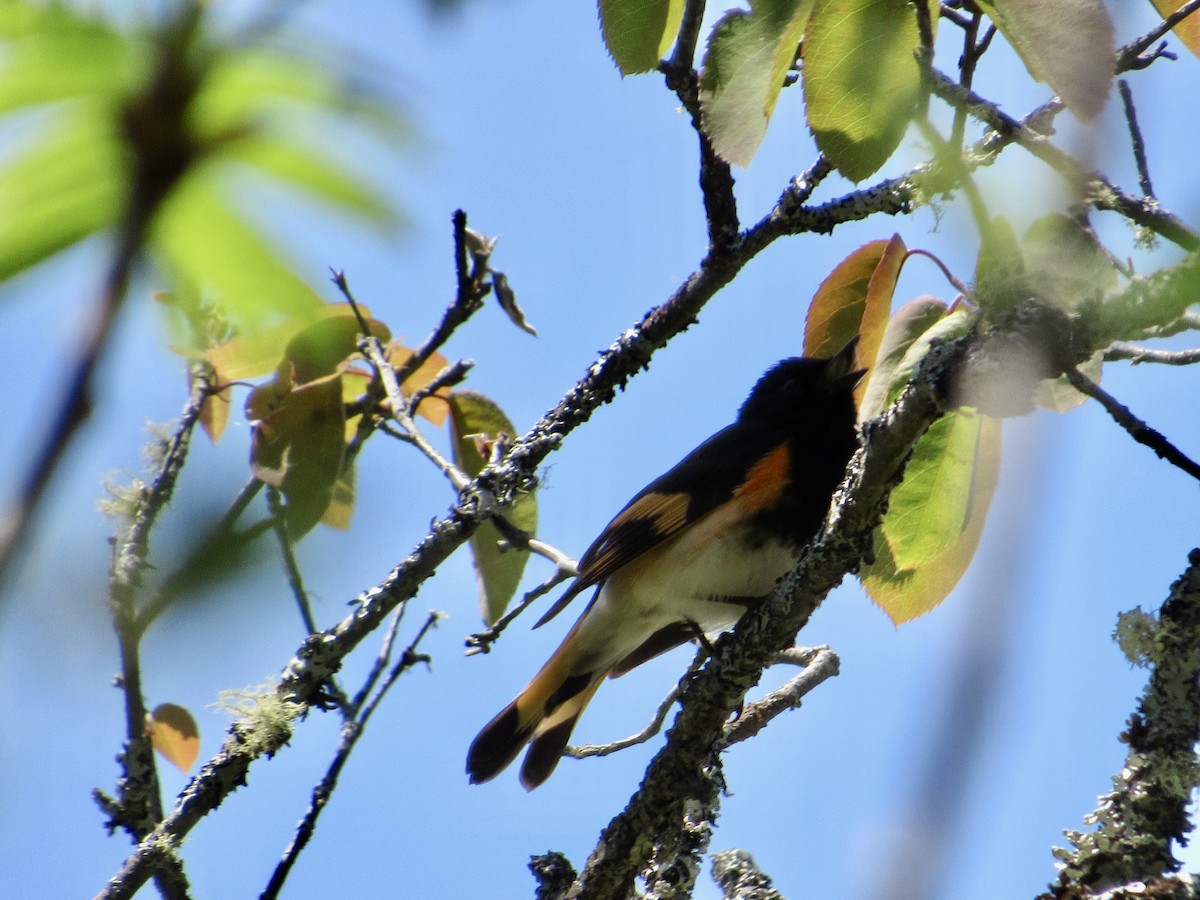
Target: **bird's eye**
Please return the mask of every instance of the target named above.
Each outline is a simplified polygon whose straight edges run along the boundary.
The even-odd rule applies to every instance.
[[[789,395],[795,393],[798,386],[795,379],[789,379],[782,385],[782,392]]]

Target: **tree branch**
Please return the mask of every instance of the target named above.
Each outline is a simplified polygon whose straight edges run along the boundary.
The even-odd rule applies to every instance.
[[[1061,874],[1043,899],[1089,897],[1105,891],[1105,896],[1126,896],[1120,886],[1137,887],[1136,896],[1194,897],[1194,885],[1169,877],[1181,868],[1170,847],[1174,840],[1184,844],[1193,827],[1187,814],[1193,790],[1200,784],[1200,763],[1195,750],[1200,737],[1200,615],[1200,550],[1191,550],[1188,568],[1172,588],[1156,617],[1137,611],[1122,615],[1116,635],[1132,661],[1151,670],[1149,681],[1121,739],[1130,746],[1125,765],[1113,779],[1114,789],[1100,799],[1100,805],[1086,820],[1098,827],[1091,833],[1068,832],[1073,850],[1056,849]]]

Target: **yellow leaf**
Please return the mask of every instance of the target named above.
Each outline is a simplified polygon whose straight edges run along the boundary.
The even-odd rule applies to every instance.
[[[178,705],[166,703],[160,705],[151,713],[147,713],[146,732],[150,738],[154,749],[185,773],[194,765],[199,753],[199,740],[197,724],[188,710]]]

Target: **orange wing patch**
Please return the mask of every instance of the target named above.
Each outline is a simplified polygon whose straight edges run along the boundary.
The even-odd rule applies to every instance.
[[[750,470],[745,479],[735,492],[735,497],[739,498],[747,512],[753,514],[776,503],[787,487],[791,477],[791,461],[789,444],[784,442],[757,462]]]
[[[641,520],[651,522],[658,535],[665,537],[673,534],[682,529],[687,523],[687,512],[690,498],[684,493],[663,493],[653,492],[643,496],[617,516],[611,523],[610,528],[617,528],[631,520]]]

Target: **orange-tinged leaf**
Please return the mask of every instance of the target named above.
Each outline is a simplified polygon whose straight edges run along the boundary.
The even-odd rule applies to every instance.
[[[897,625],[921,616],[941,603],[961,579],[976,551],[998,479],[1001,421],[961,409],[938,420],[918,443],[908,467],[917,471],[915,479],[906,471],[905,480],[893,492],[886,515],[874,536],[875,560],[862,568],[860,578],[869,595]],[[939,523],[932,535],[923,529],[936,519]]]
[[[1200,12],[1194,12],[1175,25],[1172,29],[1176,35],[1193,54],[1200,56]],[[1184,5],[1189,0],[1151,0],[1154,6],[1165,19]]]
[[[262,414],[254,424],[251,453],[251,471],[257,479],[282,490],[286,500],[285,512],[289,533],[295,538],[302,536],[320,521],[333,499],[334,487],[341,474],[344,446],[345,417],[340,376],[335,375],[306,384],[269,401],[260,400]]]
[[[453,453],[456,464],[471,476],[477,475],[485,463],[484,453],[501,434],[514,435],[515,430],[505,414],[491,399],[474,391],[460,390],[452,393],[449,400]],[[489,520],[483,523],[472,536],[471,545],[475,563],[482,619],[490,625],[502,615],[518,587],[529,553],[523,550],[498,551],[497,543],[502,535]],[[537,503],[535,495],[531,493],[519,497],[504,514],[512,524],[530,534],[535,532],[537,521]]]
[[[165,703],[158,706],[146,717],[146,731],[155,750],[185,773],[194,765],[199,753],[199,738],[197,724],[188,710],[180,705]]]
[[[350,465],[340,475],[333,486],[331,500],[321,519],[321,523],[328,527],[343,531],[348,529],[351,521],[356,494],[354,465]]]
[[[448,359],[435,351],[414,371],[401,383],[401,391],[409,398],[414,392],[427,385],[449,365]],[[449,400],[452,390],[448,387],[441,387],[422,402],[416,412],[439,428],[444,424],[450,412]],[[398,369],[405,365],[415,352],[399,343],[394,343],[387,348],[387,357],[389,362]]]
[[[834,355],[855,335],[860,336],[855,358],[859,368],[868,369],[874,364],[888,321],[896,285],[907,251],[904,243],[897,233],[889,239],[873,241],[860,247],[843,260],[820,285],[810,305],[806,321],[804,348],[807,356],[826,357]],[[861,401],[868,385],[865,378],[856,391],[856,401]]]
[[[267,327],[240,335],[207,350],[203,355],[217,371],[219,377],[225,381],[236,381],[257,378],[277,368],[285,353],[288,343],[300,332],[314,323],[330,317],[347,317],[357,322],[348,304],[323,304]],[[369,321],[370,311],[360,305],[360,310]]]

